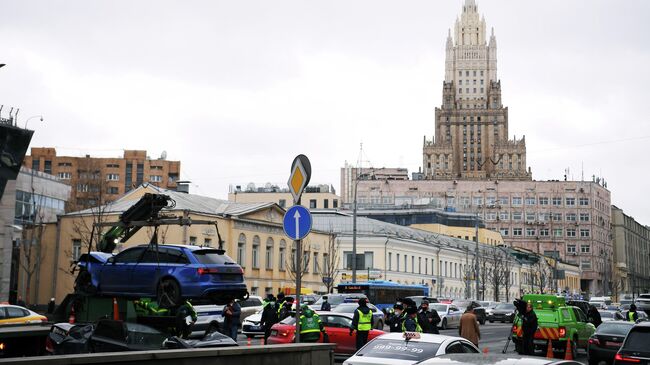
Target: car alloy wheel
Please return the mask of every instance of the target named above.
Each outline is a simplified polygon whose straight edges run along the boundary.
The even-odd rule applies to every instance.
[[[92,294],[96,293],[96,289],[92,283],[92,276],[86,269],[82,269],[77,276],[74,283],[74,288],[76,292],[86,294]]]
[[[169,279],[163,279],[158,286],[157,297],[158,302],[161,307],[170,307],[181,304],[180,288],[178,284],[175,280],[167,278]]]
[[[447,328],[447,319],[445,319],[447,318],[443,319],[441,329],[446,330]]]

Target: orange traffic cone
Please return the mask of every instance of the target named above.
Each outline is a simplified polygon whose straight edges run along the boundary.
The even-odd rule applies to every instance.
[[[119,321],[119,308],[118,303],[116,298],[113,298],[113,319],[117,321],[118,319]]]
[[[574,359],[572,351],[571,339],[569,337],[567,340],[567,344],[565,352],[565,360],[572,360]]]
[[[554,358],[552,343],[552,342],[549,338],[548,343],[546,357],[549,358]]]
[[[74,305],[71,306],[71,307],[69,319],[69,324],[74,324],[76,320],[74,308]]]

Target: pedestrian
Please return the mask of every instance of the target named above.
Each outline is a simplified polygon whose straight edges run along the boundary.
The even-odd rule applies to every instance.
[[[281,321],[288,317],[292,316],[292,311],[293,307],[294,299],[293,297],[287,297],[284,302],[281,308],[280,309],[278,317],[278,321]]]
[[[598,327],[602,322],[602,320],[599,312],[594,305],[590,305],[589,307],[588,314],[589,319],[592,324],[596,327]]]
[[[428,300],[423,300],[418,315],[418,319],[425,333],[439,334],[438,328],[438,324],[441,320],[436,310],[430,310]]]
[[[197,320],[198,316],[197,313],[190,302],[187,301],[177,309],[176,314],[176,329],[179,337],[186,339],[190,336],[192,331],[192,327]]]
[[[353,316],[352,322],[352,326],[350,329],[350,336],[352,336],[354,330],[356,330],[356,347],[357,351],[367,343],[369,331],[372,329],[372,312],[367,305],[368,302],[366,298],[361,298],[358,302],[358,307]]]
[[[417,309],[413,306],[409,306],[405,310],[406,316],[402,322],[402,332],[422,332],[422,328],[418,322],[417,313]]]
[[[270,338],[271,328],[274,324],[278,322],[278,319],[276,307],[276,298],[272,294],[268,294],[266,299],[267,303],[263,308],[263,310],[260,323],[264,330],[264,344],[267,344],[268,336]]]
[[[19,295],[17,298],[16,304],[17,306],[26,307],[26,303],[25,302],[22,298],[23,297]]]
[[[474,312],[474,307],[471,303],[467,308],[464,314],[461,316],[459,328],[459,335],[464,338],[468,340],[478,347],[479,342],[480,338],[480,330],[477,318]]]
[[[237,340],[237,334],[240,320],[241,312],[241,308],[238,302],[233,299],[228,303],[224,312],[225,321],[224,322],[225,334],[230,337],[235,341]]]
[[[47,313],[50,314],[54,313],[56,306],[55,302],[55,298],[51,298],[49,302],[48,301]]]
[[[390,332],[401,332],[402,330],[401,325],[402,327],[402,323],[403,305],[398,302],[393,307],[391,313],[389,313],[386,322],[388,324]]]
[[[515,301],[515,306],[519,309],[522,320],[522,345],[521,347],[522,355],[534,355],[534,335],[537,330],[538,326],[538,320],[536,315],[530,303],[527,303],[521,300]],[[522,308],[525,308],[523,314],[521,311]]]
[[[328,296],[323,296],[323,302],[322,302],[320,310],[323,311],[330,311],[331,309],[331,305],[328,301]]]
[[[637,311],[636,313],[636,309],[637,309],[635,304],[631,304],[629,309],[627,312],[625,317],[626,321],[636,322],[639,319]]]
[[[300,342],[314,343],[319,341],[321,332],[323,335],[323,343],[329,342],[329,340],[323,324],[319,315],[312,310],[306,305],[301,305],[300,326]]]
[[[285,302],[285,294],[281,292],[277,295],[275,307],[276,311],[276,315],[279,319],[280,312]]]

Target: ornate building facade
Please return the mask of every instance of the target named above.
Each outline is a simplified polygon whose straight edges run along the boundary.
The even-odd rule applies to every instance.
[[[456,20],[453,39],[450,29],[446,44],[445,79],[443,83],[443,100],[441,108],[435,108],[435,135],[431,141],[424,138],[423,155],[423,174],[425,179],[450,180],[459,179],[482,180],[486,179],[517,180],[531,180],[531,172],[526,166],[526,155],[525,138],[510,140],[508,132],[508,108],[503,106],[501,96],[501,83],[497,76],[497,44],[493,29],[487,42],[485,20],[478,12],[478,8],[474,0],[465,0],[461,16]]]

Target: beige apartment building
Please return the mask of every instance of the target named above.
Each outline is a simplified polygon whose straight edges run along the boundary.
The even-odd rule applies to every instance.
[[[33,147],[29,156],[25,156],[24,165],[38,171],[53,175],[57,177],[72,187],[72,192],[70,201],[72,210],[87,208],[115,200],[127,192],[145,183],[167,189],[176,189],[176,183],[180,177],[180,161],[173,161],[167,160],[165,151],[158,159],[151,159],[144,150],[125,150],[122,157],[106,158],[87,155],[83,157],[69,156],[58,156],[55,148],[47,147],[39,148]]]
[[[146,192],[167,194],[177,203],[174,208],[162,212],[180,217],[186,212],[192,220],[211,220],[217,222],[220,234],[225,243],[226,253],[244,267],[246,284],[251,294],[260,295],[277,292],[283,288],[295,287],[291,267],[295,252],[292,241],[285,236],[282,226],[283,209],[274,203],[237,203],[196,195],[161,189],[151,185],[133,190],[103,208],[103,221],[114,221]],[[99,218],[97,208],[60,215],[58,222],[47,225],[43,238],[43,257],[39,274],[31,283],[32,297],[42,298],[43,304],[52,296],[59,302],[73,290],[74,277],[70,274],[71,263],[88,250],[87,242],[92,221]],[[315,292],[325,292],[321,276],[327,255],[329,236],[315,229],[303,241],[303,257],[309,257],[310,261],[302,280],[303,287]],[[200,245],[218,247],[217,231],[213,226],[194,224],[190,226],[171,225],[159,227],[158,238],[160,244],[168,243]],[[116,252],[133,245],[148,243],[153,229],[147,228],[140,231],[124,244],[118,245]]]
[[[603,292],[606,276],[609,271],[606,257],[613,258],[613,247],[609,238],[611,193],[600,182],[590,181],[487,181],[399,180],[359,180],[357,198],[360,207],[372,206],[373,202],[382,201],[382,206],[389,205],[439,209],[476,214],[485,222],[486,228],[499,232],[506,244],[523,248],[552,257],[560,257],[563,261],[581,266],[581,290],[597,295]]]
[[[243,187],[240,185],[230,186],[228,200],[232,202],[245,203],[266,203],[270,202],[278,204],[281,208],[287,208],[293,205],[293,199],[292,195],[287,188],[281,188],[277,185],[273,185],[268,183],[261,187],[257,187],[252,182]],[[339,209],[341,200],[331,185],[323,184],[315,186],[307,186],[304,191],[301,198],[301,205],[311,209]]]
[[[611,223],[614,251],[613,259],[614,265],[614,273],[611,280],[611,291],[614,297],[620,294],[643,293],[650,292],[650,227],[644,225],[636,221],[633,217],[626,215],[622,209],[612,205],[611,209],[612,213]]]

